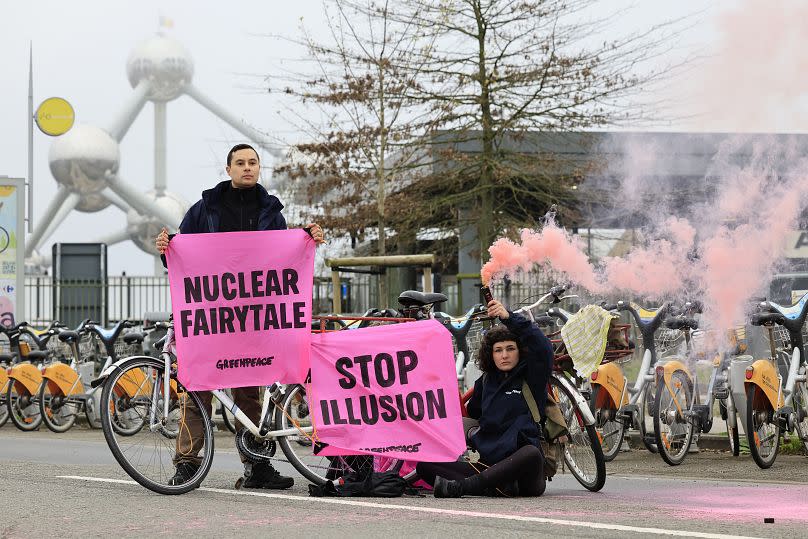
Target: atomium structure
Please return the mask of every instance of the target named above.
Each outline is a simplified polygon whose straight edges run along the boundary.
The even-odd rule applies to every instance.
[[[131,53],[127,62],[127,75],[134,92],[114,120],[104,127],[77,125],[52,143],[48,156],[50,171],[60,187],[26,243],[26,257],[33,265],[49,265],[49,257],[38,250],[72,211],[97,212],[112,204],[126,213],[126,225],[121,229],[94,240],[109,245],[130,240],[148,254],[154,255],[153,240],[163,226],[173,231],[190,205],[182,197],[167,190],[166,133],[167,103],[185,94],[278,160],[283,153],[264,136],[206,96],[192,84],[193,61],[184,47],[171,38],[159,34],[138,45]],[[119,175],[121,157],[119,144],[148,101],[154,105],[154,187],[145,193],[138,190]]]

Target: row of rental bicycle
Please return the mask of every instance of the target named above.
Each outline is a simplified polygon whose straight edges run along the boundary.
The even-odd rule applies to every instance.
[[[22,431],[36,430],[43,424],[51,431],[60,433],[71,429],[80,415],[84,415],[91,428],[100,428],[100,387],[94,382],[99,374],[123,357],[151,352],[154,340],[166,332],[166,323],[152,324],[138,332],[131,321],[123,320],[108,328],[87,318],[72,330],[57,320],[42,330],[24,322],[11,327],[1,327],[3,349],[0,358],[0,427],[9,421]],[[133,397],[137,394],[137,387],[129,387],[120,398]]]
[[[776,459],[783,436],[792,433],[808,448],[808,393],[803,328],[808,310],[808,295],[790,307],[763,300],[755,304],[749,323],[724,331],[706,331],[699,302],[665,303],[652,310],[627,301],[597,304],[597,308],[618,318],[609,328],[606,348],[591,369],[580,371],[574,351],[561,337],[564,326],[571,327],[579,313],[564,307],[580,300],[559,285],[528,305],[514,307],[542,328],[555,345],[555,366],[547,389],[566,422],[566,435],[556,442],[559,464],[588,490],[600,491],[606,480],[605,463],[617,457],[629,431],[636,431],[645,446],[673,466],[682,463],[697,435],[712,431],[715,418],[724,420],[731,454],[739,455],[741,426],[755,463],[768,469]],[[11,350],[1,357],[2,413],[23,430],[36,429],[40,422],[58,433],[70,428],[82,412],[91,426],[101,426],[112,453],[126,472],[146,488],[169,495],[190,491],[204,479],[212,464],[214,426],[210,407],[205,410],[197,396],[184,390],[177,380],[172,326],[163,322],[138,332],[125,320],[108,329],[88,320],[72,331],[56,323],[41,332],[26,325],[3,329]],[[305,385],[264,387],[264,407],[256,424],[241,413],[226,390],[214,392],[225,424],[233,431],[233,412],[244,426],[235,435],[239,451],[251,462],[284,460],[317,485],[360,467],[395,468],[409,479],[416,479],[408,464],[388,458],[324,456],[319,452]],[[399,298],[400,309],[372,310],[358,317],[334,316],[314,317],[312,331],[349,330],[370,325],[404,322],[426,318],[439,319],[452,334],[461,402],[466,402],[478,375],[473,359],[483,334],[494,322],[479,304],[460,318],[438,311],[446,296],[406,290]],[[203,426],[199,442],[201,463],[197,473],[181,486],[170,483],[182,399],[186,406],[196,406]]]
[[[632,302],[601,303],[599,307],[631,323],[612,325],[610,335],[617,333],[617,339],[610,338],[600,364],[582,377],[569,360],[569,351],[558,330],[575,315],[559,307],[552,307],[534,319],[551,337],[556,347],[556,369],[576,385],[588,403],[605,462],[618,456],[628,431],[636,431],[644,446],[672,466],[681,464],[687,456],[694,440],[701,434],[710,432],[717,416],[723,420],[731,454],[738,457],[741,448],[740,426],[746,436],[749,452],[758,466],[766,470],[774,463],[784,437],[793,433],[802,447],[808,450],[808,388],[804,341],[808,299],[806,294],[793,305],[782,305],[763,299],[753,301],[749,322],[723,331],[700,329],[703,306],[696,301],[677,304],[667,302],[654,309],[644,308]],[[552,300],[560,304],[564,298],[564,288],[558,287]],[[639,370],[630,369],[626,361],[639,357]]]

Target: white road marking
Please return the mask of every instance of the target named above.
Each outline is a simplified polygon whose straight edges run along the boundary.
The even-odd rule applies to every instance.
[[[608,523],[582,522],[551,518],[536,517],[451,509],[370,502],[337,498],[312,497],[283,494],[201,487],[196,490],[229,495],[261,497],[314,503],[406,511],[457,516],[539,523],[563,526],[603,530],[609,530],[667,536],[690,537],[709,539],[758,539],[753,537],[711,533],[632,526]],[[135,481],[116,479],[65,475],[56,478],[93,482],[133,485],[139,485]]]

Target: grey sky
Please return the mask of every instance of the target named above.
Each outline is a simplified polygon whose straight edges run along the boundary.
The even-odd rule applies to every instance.
[[[124,67],[131,49],[157,32],[160,15],[174,22],[165,33],[185,45],[194,60],[194,84],[215,101],[260,130],[290,141],[296,134],[278,119],[275,98],[256,89],[262,82],[251,75],[272,73],[281,58],[298,56],[301,52],[263,35],[271,33],[294,34],[302,16],[309,27],[324,29],[320,0],[246,2],[133,0],[16,1],[0,0],[0,96],[0,174],[23,177],[27,172],[26,143],[26,112],[29,41],[34,43],[34,106],[49,96],[65,97],[74,105],[78,123],[104,126],[116,115],[131,92]],[[223,163],[227,148],[244,138],[184,95],[168,105],[168,187],[191,203],[198,199],[201,190],[224,178]],[[121,176],[144,192],[153,187],[153,110],[148,103],[121,144]],[[125,215],[112,206],[96,214],[73,213],[44,247],[48,252],[53,241],[90,241],[125,226]],[[632,31],[703,8],[703,1],[681,0],[677,2],[637,2],[637,9],[621,21],[617,31]],[[35,222],[57,188],[47,165],[47,155],[52,139],[36,131],[35,136]],[[110,273],[151,274],[153,262],[129,241],[109,248]],[[705,13],[683,39],[683,44],[708,44],[716,36],[710,19],[719,11],[714,9]],[[632,3],[622,0],[604,3],[604,10]],[[737,4],[725,1],[723,7]]]

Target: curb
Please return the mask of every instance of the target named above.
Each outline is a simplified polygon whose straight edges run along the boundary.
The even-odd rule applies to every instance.
[[[729,452],[730,447],[728,438],[726,434],[700,434],[698,440],[697,444],[700,449]],[[628,438],[632,448],[645,449],[639,433],[633,432],[628,435]]]

